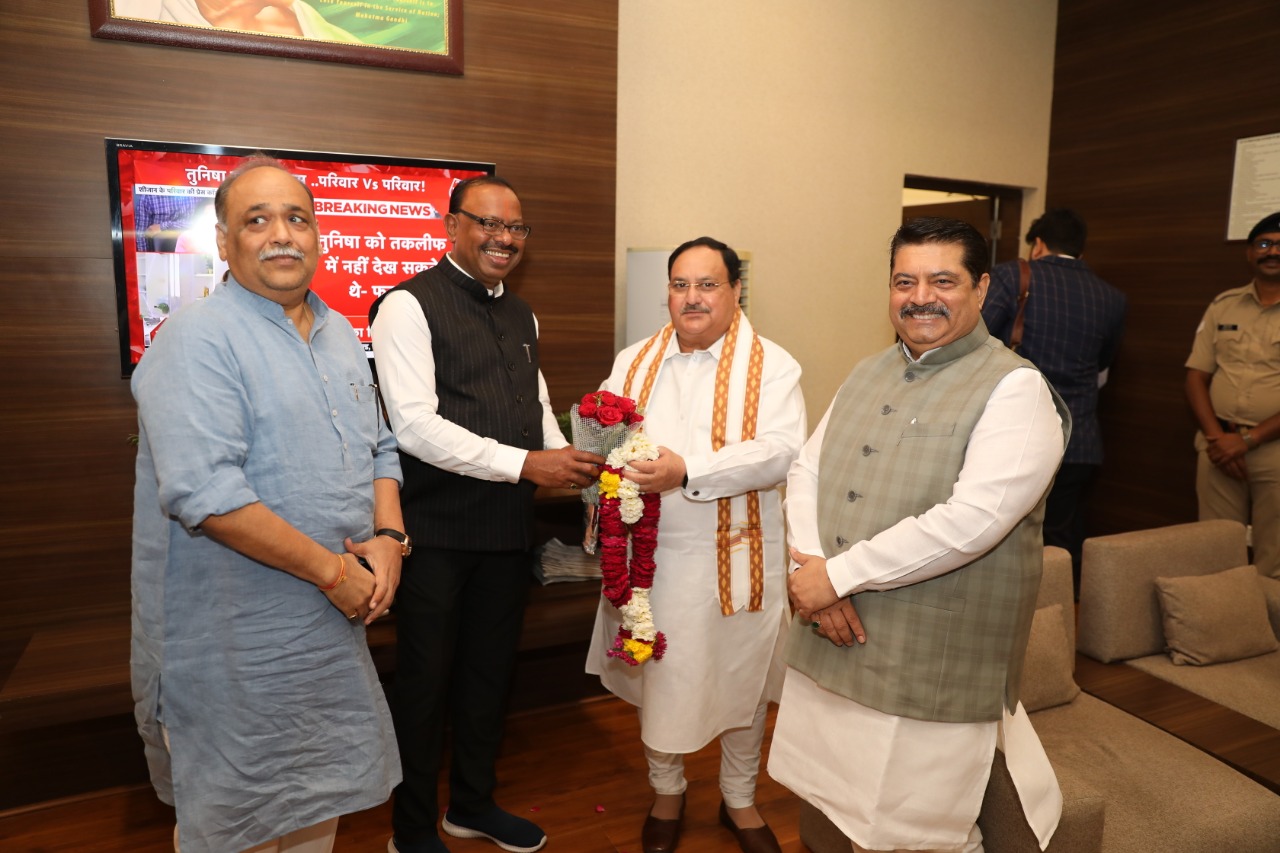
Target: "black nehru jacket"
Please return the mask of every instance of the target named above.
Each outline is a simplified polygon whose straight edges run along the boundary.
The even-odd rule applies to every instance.
[[[543,449],[542,407],[539,399],[537,334],[533,314],[527,303],[504,288],[503,295],[493,298],[485,287],[443,258],[439,264],[392,289],[409,291],[419,302],[430,327],[439,415],[480,436],[492,438],[502,444],[532,450]],[[495,551],[529,549],[534,543],[533,495],[536,485],[527,479],[514,483],[488,481],[445,471],[400,451],[404,482],[401,499],[406,529],[416,545],[454,550]],[[371,306],[370,324],[376,316],[385,294]]]

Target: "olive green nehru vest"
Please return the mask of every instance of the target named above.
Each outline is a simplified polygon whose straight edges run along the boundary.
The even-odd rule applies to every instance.
[[[967,722],[1000,720],[1002,707],[1015,708],[1022,666],[1042,568],[1043,495],[1037,505],[995,548],[971,563],[933,579],[888,591],[864,591],[851,597],[866,629],[866,644],[837,648],[797,619],[789,637],[788,662],[829,690],[885,713],[930,721]],[[930,353],[924,362],[910,363],[899,344],[858,364],[837,393],[819,457],[818,519],[823,551],[829,557],[950,499],[963,463],[968,441],[997,384],[1014,369],[1034,367],[991,337],[982,321],[972,333]],[[1060,396],[1052,392],[1065,435],[1069,432],[1069,416]]]

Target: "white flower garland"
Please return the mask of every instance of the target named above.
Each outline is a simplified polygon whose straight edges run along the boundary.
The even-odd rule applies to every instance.
[[[610,452],[607,458],[607,463],[610,467],[621,469],[626,467],[629,462],[637,460],[652,461],[658,458],[658,449],[642,429],[630,433],[621,445]],[[624,478],[620,483],[617,490],[620,501],[620,512],[623,522],[629,525],[636,523],[642,516],[644,509],[638,486],[634,483]],[[651,617],[648,623],[652,626]]]
[[[630,599],[619,609],[624,618],[623,626],[635,639],[652,643],[657,634],[649,599],[650,589],[632,587]],[[659,457],[658,449],[642,429],[631,432],[622,444],[609,453],[607,464],[615,468],[625,468],[629,462],[637,460],[653,461]],[[644,508],[638,487],[634,482],[623,478],[618,487],[621,519],[628,525],[634,524],[642,517]]]
[[[632,587],[631,592],[631,598],[619,609],[624,618],[623,627],[630,631],[634,639],[652,643],[655,639],[657,632],[649,600],[650,589]]]

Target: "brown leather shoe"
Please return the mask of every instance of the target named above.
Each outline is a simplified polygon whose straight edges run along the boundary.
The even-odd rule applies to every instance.
[[[780,846],[774,834],[767,824],[759,828],[742,829],[738,828],[729,814],[723,800],[720,805],[719,816],[720,823],[733,833],[743,853],[781,853]]]
[[[647,815],[642,828],[642,845],[643,853],[674,853],[679,840],[683,822],[685,804],[685,800],[682,794],[679,817],[675,819],[661,819],[653,817],[651,813]]]

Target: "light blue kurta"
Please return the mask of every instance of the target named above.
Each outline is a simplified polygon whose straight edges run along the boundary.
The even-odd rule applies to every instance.
[[[328,549],[341,552],[344,536],[358,541],[372,537],[374,478],[401,478],[394,439],[382,421],[367,361],[349,323],[313,294],[306,297],[315,314],[310,343],[305,343],[280,306],[228,280],[209,297],[168,319],[132,377],[140,424],[134,511],[132,676],[137,718],[157,792],[164,801],[176,803],[182,853],[232,853],[333,817],[384,803],[401,774],[390,716],[360,624],[351,624],[313,584],[240,555],[202,535],[196,527],[211,514],[220,515],[258,501]],[[166,753],[159,726],[167,728],[171,747]]]

